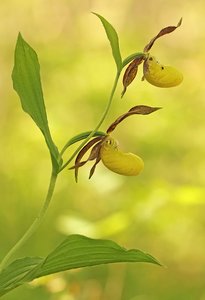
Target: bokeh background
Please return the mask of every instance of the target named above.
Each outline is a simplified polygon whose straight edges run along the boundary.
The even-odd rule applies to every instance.
[[[105,130],[115,118],[137,104],[143,104],[164,107],[160,111],[148,116],[137,116],[129,118],[117,128],[114,135],[123,150],[133,152],[144,158],[146,168],[138,178],[126,178],[110,172],[100,164],[93,179],[88,181],[89,165],[81,169],[79,183],[75,183],[72,171],[66,170],[60,175],[53,201],[44,222],[38,231],[19,252],[18,256],[44,256],[69,234],[80,233],[96,238],[112,239],[128,248],[139,248],[157,257],[166,267],[143,264],[115,264],[75,270],[54,275],[21,287],[3,297],[9,300],[46,299],[57,300],[205,300],[205,130],[204,119],[205,103],[204,92],[205,42],[204,1],[118,0],[111,1],[79,0],[9,0],[0,2],[0,125],[0,252],[1,258],[21,236],[36,216],[45,196],[50,174],[50,164],[49,155],[42,136],[30,118],[22,111],[18,97],[12,88],[11,74],[13,66],[13,54],[18,31],[38,53],[45,99],[51,132],[60,150],[68,139],[82,131],[93,129],[103,112],[114,80],[115,66],[101,22],[90,11],[95,11],[107,18],[114,26],[119,34],[123,58],[136,51],[141,51],[147,42],[163,27],[176,24],[183,16],[183,25],[173,33],[158,40],[151,51],[162,63],[174,65],[184,73],[184,81],[180,86],[172,89],[160,89],[141,81],[142,72],[129,88],[123,100],[119,99],[122,88],[120,81],[111,110],[101,129]],[[67,155],[72,153],[74,146]]]

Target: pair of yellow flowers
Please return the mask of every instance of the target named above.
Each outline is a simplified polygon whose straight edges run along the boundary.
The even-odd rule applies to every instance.
[[[112,137],[108,136],[101,146],[100,155],[102,161],[105,166],[112,171],[116,173],[128,176],[132,176],[137,175],[143,170],[144,164],[143,160],[138,156],[134,154],[130,153],[124,153],[118,149],[117,143]],[[165,66],[161,64],[157,61],[155,57],[148,55],[146,60],[144,64],[144,78],[151,84],[155,86],[164,88],[177,86],[181,83],[183,79],[183,75],[175,68],[171,66]]]
[[[108,136],[101,146],[100,155],[102,161],[105,166],[112,171],[119,174],[129,176],[133,176],[137,175],[142,171],[144,167],[144,163],[142,159],[138,156],[132,153],[124,153],[118,149],[117,143],[112,137]],[[161,64],[157,61],[155,57],[148,55],[145,62],[144,67],[144,78],[151,84],[158,87],[166,88],[170,87],[174,87],[178,85],[182,82],[183,78],[183,74],[175,68],[171,66],[165,66]]]
[[[77,182],[78,168],[85,164],[88,160],[97,160],[91,169],[89,178],[93,175],[96,165],[99,163],[100,159],[107,168],[116,173],[127,176],[134,176],[139,174],[144,169],[144,162],[140,157],[132,153],[125,153],[119,150],[117,141],[112,138],[110,134],[118,124],[128,116],[132,114],[148,114],[158,109],[149,107],[142,105],[140,105],[133,108],[128,112],[120,117],[111,125],[107,131],[107,135],[103,137],[99,137],[88,143],[85,147],[79,154],[76,159],[75,166],[71,168],[75,169],[76,180]],[[183,79],[183,75],[175,68],[171,66],[166,66],[159,63],[154,56],[150,55],[149,51],[153,45],[156,39],[163,35],[171,32],[181,25],[181,19],[177,26],[170,26],[163,29],[153,38],[147,46],[145,46],[144,51],[141,56],[134,59],[132,61],[127,68],[124,75],[123,80],[124,89],[121,96],[123,96],[126,91],[127,87],[135,78],[138,70],[138,66],[143,62],[143,81],[144,79],[154,86],[163,88],[174,87],[180,84]],[[86,161],[82,162],[81,158],[89,148],[93,147],[90,156]]]

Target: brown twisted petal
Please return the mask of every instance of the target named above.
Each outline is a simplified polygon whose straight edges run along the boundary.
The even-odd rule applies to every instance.
[[[138,67],[142,62],[144,58],[144,55],[141,56],[136,58],[130,63],[126,69],[126,70],[123,77],[123,84],[124,88],[121,94],[121,99],[125,93],[128,86],[129,86],[136,76],[137,75]]]
[[[144,52],[148,52],[152,47],[156,40],[162,36],[170,33],[177,29],[182,23],[182,18],[181,18],[178,23],[177,26],[169,26],[164,28],[152,39],[151,40],[144,48]]]
[[[77,156],[75,160],[75,165],[69,168],[70,169],[75,169],[75,179],[77,183],[78,175],[78,171],[79,167],[83,166],[88,160],[94,160],[96,158],[97,152],[95,146],[99,146],[98,144],[102,142],[105,137],[99,136],[98,136],[87,143],[80,151]],[[94,146],[93,149],[92,149],[88,159],[85,161],[81,161],[81,160],[85,154],[92,146]]]
[[[98,153],[96,159],[96,160],[90,171],[89,178],[90,179],[94,173],[97,165],[101,160],[100,153],[100,151],[102,143],[101,143],[99,148],[98,146]]]
[[[144,105],[138,105],[134,107],[133,107],[126,113],[120,116],[111,124],[107,130],[107,133],[110,134],[116,127],[119,123],[120,123],[126,118],[132,115],[137,114],[146,115],[151,113],[162,108],[158,107],[152,107]]]

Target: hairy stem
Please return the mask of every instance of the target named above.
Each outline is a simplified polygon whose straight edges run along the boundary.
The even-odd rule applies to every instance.
[[[34,221],[24,234],[20,239],[11,249],[7,254],[2,261],[0,265],[0,273],[5,266],[10,259],[15,253],[33,234],[38,228],[42,221],[44,216],[46,213],[52,198],[56,182],[57,178],[57,176],[56,172],[53,172],[52,170],[52,172],[48,189],[47,195],[45,199],[45,201],[38,215]]]
[[[93,137],[95,133],[100,127],[105,119],[108,113],[111,106],[114,94],[118,83],[119,77],[121,72],[119,70],[116,75],[112,89],[110,95],[106,108],[100,120],[93,131],[90,134],[80,145],[75,151],[64,165],[60,168],[59,172],[61,172],[64,168],[68,167],[67,166],[81,149],[89,140],[89,139]],[[64,154],[65,150],[65,147],[64,145],[63,152]],[[62,150],[61,153],[62,155]]]

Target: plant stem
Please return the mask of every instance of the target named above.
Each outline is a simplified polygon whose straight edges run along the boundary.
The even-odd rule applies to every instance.
[[[45,201],[38,215],[34,221],[24,234],[20,239],[11,249],[7,254],[2,261],[0,265],[0,273],[4,268],[8,262],[11,258],[24,243],[34,234],[40,225],[46,213],[52,198],[57,178],[58,174],[53,169],[52,172],[48,189],[47,196],[46,195]],[[117,85],[119,78],[120,74],[119,70],[116,75],[114,83],[111,92],[106,108],[100,120],[96,126],[96,127],[89,135],[81,144],[76,150],[70,158],[61,168],[58,173],[60,172],[67,166],[80,150],[95,133],[99,128],[105,119],[109,111]],[[61,154],[66,150],[64,145],[63,151]],[[69,147],[69,142],[68,145]]]
[[[121,71],[118,71],[116,74],[116,75],[112,89],[110,95],[106,108],[100,120],[93,131],[89,134],[89,135],[80,145],[75,151],[65,164],[60,168],[59,172],[61,172],[64,168],[68,167],[67,166],[81,149],[89,140],[89,139],[93,137],[95,133],[100,127],[105,119],[108,113],[112,103],[113,98],[117,85]],[[61,150],[61,154],[65,152],[66,148],[64,145],[62,152]]]
[[[34,221],[21,238],[11,249],[7,254],[2,261],[0,265],[0,273],[2,270],[10,259],[19,248],[29,239],[38,228],[42,221],[44,216],[46,213],[48,208],[51,201],[55,186],[57,178],[57,173],[52,170],[52,172],[48,189],[47,195],[45,199],[45,201],[38,215]]]

